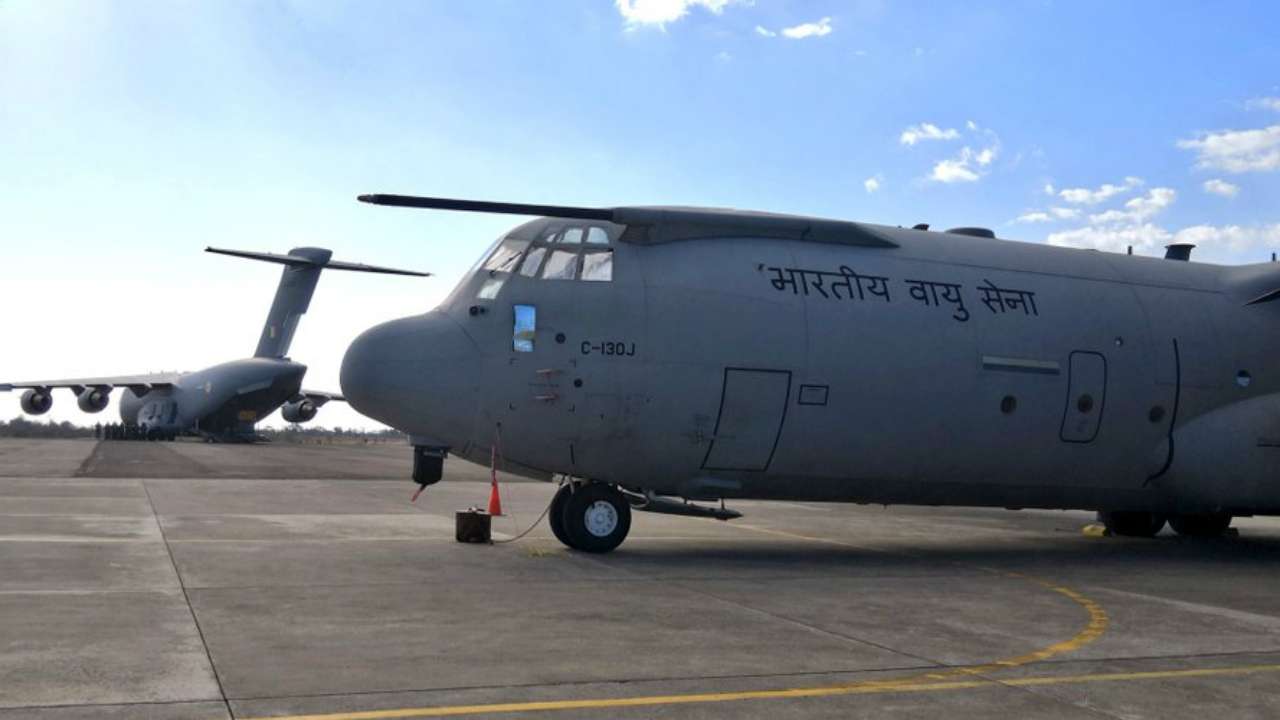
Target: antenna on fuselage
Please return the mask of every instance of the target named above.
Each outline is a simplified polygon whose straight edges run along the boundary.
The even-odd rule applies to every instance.
[[[398,195],[394,194],[366,194],[358,196],[359,201],[377,205],[488,213],[523,215],[614,222],[614,209],[483,201]]]

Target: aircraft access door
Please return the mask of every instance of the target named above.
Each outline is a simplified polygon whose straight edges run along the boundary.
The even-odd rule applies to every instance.
[[[1065,410],[1060,435],[1064,442],[1089,443],[1098,435],[1104,408],[1107,378],[1106,358],[1097,352],[1071,352],[1069,363],[1069,379]]]
[[[767,469],[777,445],[790,396],[791,376],[790,371],[732,368],[725,368],[720,409],[712,440],[703,463],[704,470],[762,471]]]

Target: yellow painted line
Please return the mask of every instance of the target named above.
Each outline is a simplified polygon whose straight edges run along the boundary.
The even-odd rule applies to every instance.
[[[1259,664],[1242,666],[1159,671],[1144,671],[1109,673],[1101,673],[1067,676],[1041,676],[999,680],[999,684],[1018,687],[1070,684],[1168,679],[1180,679],[1204,677],[1238,676],[1280,672],[1280,664]]]
[[[935,692],[988,687],[1023,687],[1133,681],[1235,676],[1280,672],[1280,664],[1156,671],[1144,671],[1055,676],[1038,676],[1000,680],[977,679],[925,682],[915,679],[859,682],[845,685],[791,689],[571,700],[522,702],[430,707],[257,718],[252,720],[385,720],[544,711],[591,710],[773,699],[788,699],[916,692]]]
[[[922,674],[922,678],[937,679],[967,675],[982,674],[996,670],[1021,666],[1077,650],[1097,640],[1106,630],[1109,625],[1109,617],[1101,605],[1071,588],[1016,572],[1006,572],[978,566],[983,571],[1033,583],[1067,598],[1083,608],[1089,614],[1089,620],[1085,627],[1071,638],[1022,655],[993,661],[980,665]],[[820,538],[744,524],[738,524],[732,526],[761,533],[801,540],[827,543],[862,550],[885,552],[829,538]]]
[[[804,688],[631,697],[627,698],[542,701],[417,708],[308,715],[284,716],[272,720],[384,720],[543,711],[554,711],[728,702],[752,700],[821,697],[861,694],[955,690],[992,685],[995,681],[974,677],[1040,661],[1078,649],[1094,641],[1106,631],[1110,619],[1099,604],[1071,588],[1022,574],[979,568],[987,572],[1033,583],[1073,601],[1088,613],[1089,620],[1085,627],[1069,639],[1024,654],[979,665],[954,668],[883,681],[865,681],[841,685]],[[820,538],[740,524],[733,526],[766,534],[878,552],[884,552],[828,538]],[[1052,684],[1053,678],[1041,678],[1041,684]],[[1111,676],[1078,676],[1100,680]],[[1118,677],[1114,679],[1138,679],[1136,673],[1134,677]],[[1029,685],[1032,677],[1020,680]]]
[[[1098,538],[1108,537],[1108,533],[1104,525],[1094,523],[1086,525],[1081,528],[1082,535],[1087,537]]]

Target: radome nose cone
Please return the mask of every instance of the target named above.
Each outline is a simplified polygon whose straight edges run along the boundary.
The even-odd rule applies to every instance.
[[[386,322],[369,329],[352,342],[344,357],[340,374],[341,390],[351,406],[363,414],[412,435],[434,438],[442,445],[455,444],[444,437],[469,427],[478,403],[479,352],[473,342],[451,318],[439,312]]]

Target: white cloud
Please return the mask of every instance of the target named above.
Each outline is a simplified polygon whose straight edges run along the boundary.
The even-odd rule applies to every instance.
[[[1204,182],[1202,186],[1203,190],[1208,193],[1230,198],[1236,196],[1239,192],[1239,186],[1223,180],[1215,178]]]
[[[765,37],[776,37],[777,33],[762,26],[756,25],[754,29],[754,32],[759,35]]]
[[[863,183],[865,191],[868,193],[875,193],[881,188],[881,182],[878,176],[867,178]]]
[[[1035,210],[1027,212],[1015,219],[1015,223],[1045,223],[1060,220],[1066,220],[1078,218],[1081,215],[1078,209],[1053,206],[1045,210]]]
[[[732,61],[733,57],[729,52],[722,50],[715,55],[714,58],[718,63],[727,63]]]
[[[681,19],[694,7],[701,7],[715,14],[719,14],[729,5],[740,0],[615,0],[616,7],[630,27],[655,26],[662,28],[667,24]]]
[[[943,183],[970,182],[978,180],[980,176],[969,167],[969,160],[963,152],[961,157],[941,160],[936,163],[931,173],[930,178],[935,181]]]
[[[1176,141],[1179,148],[1195,151],[1198,155],[1197,164],[1199,168],[1216,169],[1233,173],[1280,170],[1280,124],[1264,128],[1245,130],[1231,130],[1201,133],[1197,138]]]
[[[1200,260],[1215,261],[1238,261],[1241,255],[1280,247],[1280,223],[1252,226],[1229,225],[1225,226],[1200,225],[1188,227],[1174,232],[1150,223],[1124,227],[1094,226],[1050,234],[1046,240],[1050,245],[1096,249],[1123,253],[1130,244],[1138,254],[1162,254],[1164,246],[1173,243],[1191,243],[1198,247],[1192,257]]]
[[[1048,236],[1046,242],[1051,245],[1066,247],[1086,248],[1117,252],[1125,252],[1128,246],[1133,246],[1137,252],[1150,252],[1162,247],[1172,241],[1172,234],[1163,228],[1152,224],[1145,224],[1125,227],[1093,226],[1053,233]]]
[[[830,17],[824,17],[816,22],[805,23],[791,27],[785,28],[781,30],[781,34],[790,39],[803,39],[813,37],[821,37],[830,34],[833,30]]]
[[[1089,216],[1089,221],[1094,224],[1116,224],[1120,223],[1135,224],[1142,223],[1158,214],[1171,205],[1176,200],[1177,194],[1173,189],[1164,187],[1153,188],[1145,195],[1133,198],[1126,202],[1123,209],[1114,209]]]
[[[1055,195],[1055,186],[1051,183],[1046,183],[1043,187],[1043,192],[1047,195],[1051,196]]]
[[[999,136],[993,131],[979,126],[971,119],[965,122],[966,131],[974,145],[964,145],[954,157],[938,160],[934,165],[928,179],[940,183],[974,182],[986,174],[1000,153],[1001,147]],[[942,129],[928,122],[906,128],[900,136],[899,143],[910,146],[925,140],[950,140],[959,138],[962,134],[953,128]]]
[[[1041,211],[1033,211],[1022,214],[1014,221],[1018,223],[1042,223],[1051,222],[1053,218],[1046,212]]]
[[[935,125],[926,122],[906,128],[901,134],[899,140],[900,144],[910,146],[926,140],[951,140],[959,138],[959,133],[955,128],[942,129]]]
[[[1125,206],[1129,213],[1139,220],[1143,220],[1158,214],[1171,205],[1176,200],[1177,194],[1175,190],[1165,187],[1157,187],[1151,189],[1146,195],[1134,198],[1126,202]]]
[[[1104,184],[1097,189],[1081,188],[1065,188],[1058,192],[1058,196],[1070,204],[1086,204],[1091,205],[1100,203],[1113,197],[1122,194],[1142,185],[1144,180],[1134,177],[1126,177],[1122,185]]]
[[[1174,236],[1174,242],[1197,244],[1197,255],[1206,255],[1220,257],[1235,255],[1266,249],[1275,249],[1280,243],[1280,222],[1268,225],[1250,226],[1229,225],[1225,226],[1197,225],[1179,230]]]
[[[1249,100],[1245,105],[1251,109],[1267,109],[1280,112],[1280,97],[1264,97]]]
[[[997,156],[999,151],[999,141],[994,139],[993,144],[976,151],[968,146],[963,147],[956,157],[938,161],[934,166],[930,176],[932,180],[943,183],[972,182],[981,178],[979,170],[990,166]]]

